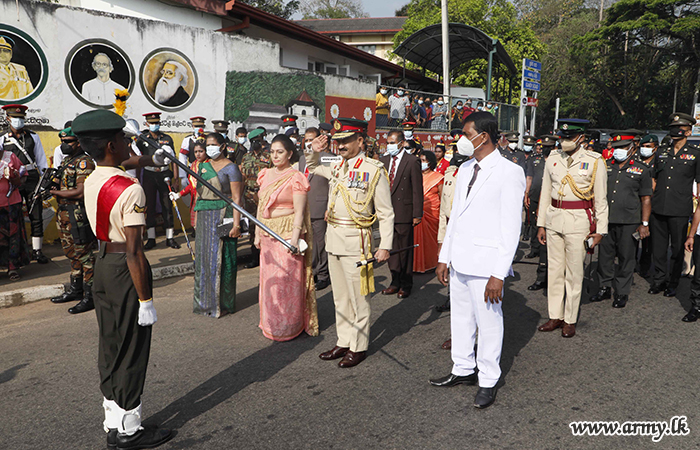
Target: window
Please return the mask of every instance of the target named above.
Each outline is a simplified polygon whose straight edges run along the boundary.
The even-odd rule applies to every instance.
[[[339,67],[339,75],[341,75],[349,77],[350,75],[350,66],[348,65],[344,65]]]
[[[313,72],[314,70],[314,63],[310,61],[307,66],[307,70]]]
[[[324,63],[319,62],[315,62],[314,65],[315,65],[314,70],[314,71],[319,72],[324,72]]]
[[[357,48],[366,52],[374,55],[376,51],[376,45],[358,45]]]
[[[326,64],[325,67],[325,73],[337,75],[339,73],[338,70],[338,66],[335,64]]]

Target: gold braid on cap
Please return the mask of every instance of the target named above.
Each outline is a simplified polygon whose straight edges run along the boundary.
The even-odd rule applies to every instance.
[[[590,185],[585,189],[581,189],[577,186],[575,181],[568,172],[562,181],[560,190],[558,192],[560,202],[564,195],[564,186],[569,185],[574,195],[580,199],[585,200],[592,200],[594,197],[593,188],[594,190],[596,172],[600,158],[597,158],[594,163],[591,179]]]

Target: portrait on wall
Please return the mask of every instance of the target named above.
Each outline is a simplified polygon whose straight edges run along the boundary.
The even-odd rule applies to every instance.
[[[180,51],[170,48],[160,48],[151,52],[144,60],[141,66],[139,77],[143,91],[149,101],[158,108],[167,111],[179,111],[186,108],[195,98],[198,88],[198,78],[196,70],[190,59]]]
[[[115,91],[126,89],[132,92],[135,81],[134,70],[131,62],[124,51],[113,43],[102,39],[89,39],[80,42],[73,47],[66,57],[65,68],[66,81],[74,95],[89,106],[101,108],[111,108],[115,100]]]
[[[48,64],[42,49],[28,34],[14,27],[4,24],[0,24],[0,104],[25,103],[37,97],[45,87],[48,77]]]

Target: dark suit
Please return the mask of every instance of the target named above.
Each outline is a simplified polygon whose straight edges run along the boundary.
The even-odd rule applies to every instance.
[[[413,218],[423,218],[423,186],[420,160],[415,156],[408,153],[404,153],[394,175],[394,181],[391,187],[391,198],[395,215],[394,222],[394,229],[393,250],[404,248],[414,244],[413,229]],[[413,250],[392,255],[388,262],[392,277],[391,285],[405,290],[412,290]],[[385,156],[380,158],[389,174],[391,170],[392,156]]]
[[[325,249],[325,240],[327,224],[325,220],[325,214],[328,206],[329,188],[329,184],[326,178],[310,173],[308,177],[310,185],[310,190],[308,194],[308,200],[313,236],[313,260],[312,264],[314,277],[316,281],[324,281],[329,280],[328,261],[328,256]],[[305,172],[306,164],[305,157],[299,159],[298,168],[300,172]],[[320,157],[331,157],[336,156],[331,153],[325,152],[321,152]]]

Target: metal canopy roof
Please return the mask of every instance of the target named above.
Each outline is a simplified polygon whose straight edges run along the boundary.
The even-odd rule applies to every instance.
[[[512,75],[516,75],[518,71],[512,60],[501,43],[492,38],[482,31],[474,27],[459,23],[449,23],[450,71],[473,59],[488,59],[490,51],[495,48],[494,60],[506,66]],[[438,23],[424,28],[414,33],[400,44],[394,51],[394,53],[434,73],[442,74],[442,39],[441,24]]]

